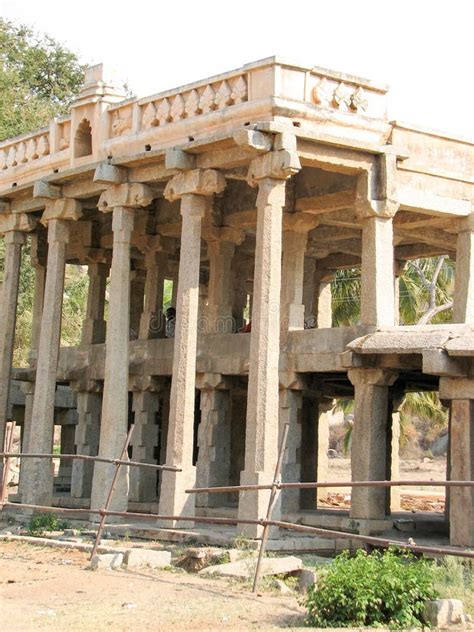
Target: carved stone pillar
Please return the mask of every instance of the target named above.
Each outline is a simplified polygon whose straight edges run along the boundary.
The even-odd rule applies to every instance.
[[[469,217],[463,218],[460,222],[460,226],[457,241],[456,271],[455,282],[453,314],[453,323],[459,323],[474,324],[474,212]]]
[[[142,315],[143,315],[145,291],[146,275],[145,271],[141,269],[135,269],[131,274],[130,301],[130,340],[135,340],[139,338],[140,326]]]
[[[75,432],[76,453],[85,455],[96,456],[99,450],[100,423],[102,398],[98,383],[91,383],[84,386],[71,384],[72,388],[77,391],[77,405],[78,421]],[[94,463],[75,459],[72,464],[71,496],[77,498],[91,498],[94,467]]]
[[[249,182],[259,188],[257,199],[257,224],[251,342],[250,347],[245,462],[245,468],[241,475],[241,484],[266,484],[272,481],[278,453],[279,419],[279,366],[282,230],[282,212],[285,201],[286,179],[300,169],[300,163],[292,142],[290,150],[279,150],[255,159],[251,164],[249,172]],[[264,517],[270,492],[261,490],[257,492],[240,492],[238,516],[244,519],[255,519]],[[262,529],[256,525],[243,525],[239,528],[247,537],[258,537]],[[279,138],[275,141],[278,148],[287,138]]]
[[[156,249],[152,249],[146,252],[145,259],[146,274],[145,291],[145,300],[143,312],[141,316],[139,338],[146,339],[163,338],[165,334],[165,319],[163,311],[163,302],[164,284],[166,264],[166,255]]]
[[[104,318],[105,301],[107,280],[109,272],[109,265],[102,263],[89,263],[88,267],[89,285],[86,310],[86,317],[83,325],[82,334],[82,344],[86,345],[103,343],[105,339],[106,324]]]
[[[450,400],[449,449],[448,460],[449,468],[447,480],[470,481],[474,480],[474,379],[440,378],[439,396],[441,400]],[[449,515],[450,545],[474,548],[474,487],[452,487],[446,493]]]
[[[35,388],[32,412],[29,449],[35,452],[48,453],[52,451],[54,425],[54,407],[61,328],[62,305],[66,257],[66,247],[69,240],[70,228],[70,221],[79,219],[82,214],[80,202],[73,199],[58,199],[47,204],[41,223],[48,224],[48,251],[46,280],[37,359]],[[21,500],[28,504],[51,505],[53,489],[53,471],[51,462],[45,459],[29,459],[23,464],[24,474],[24,488]]]
[[[231,274],[235,245],[233,241],[224,240],[229,231],[225,229],[215,229],[205,236],[208,246],[208,253],[210,266],[208,298],[207,321],[206,332],[211,333],[232,333],[233,329],[232,311],[233,291]]]
[[[282,247],[283,251],[282,264],[281,299],[281,331],[285,333],[294,330],[304,329],[305,307],[303,301],[303,291],[305,256],[309,230],[314,227],[314,218],[304,221],[300,214],[284,213]]]
[[[351,454],[352,481],[390,480],[390,458],[388,453],[392,406],[389,396],[389,388],[397,378],[396,372],[379,369],[352,369],[348,371],[348,376],[355,388],[354,397],[355,404]],[[385,488],[373,488],[359,487],[352,490],[351,509],[351,517],[355,519],[385,519],[389,509],[389,491]]]
[[[193,464],[193,438],[195,403],[196,362],[201,234],[201,224],[207,204],[207,198],[225,189],[225,177],[218,172],[210,170],[192,170],[173,177],[168,183],[165,190],[165,197],[171,201],[181,199],[182,230],[177,299],[172,383],[167,445],[167,463],[182,468],[180,473],[167,471],[163,472],[159,507],[160,514],[169,515],[194,516],[195,495],[186,494],[185,489],[194,486],[196,473]],[[188,524],[180,521],[178,527]],[[174,526],[168,522],[166,526]]]
[[[201,420],[198,432],[198,459],[196,467],[196,487],[220,486],[229,485],[230,467],[231,428],[230,407],[230,392],[220,374],[205,374],[200,377],[198,385],[201,392]],[[196,505],[202,507],[215,507],[224,505],[226,494],[199,494],[196,499]]]
[[[147,463],[157,463],[157,458],[155,453],[158,442],[157,414],[159,410],[159,396],[151,383],[146,391],[142,384],[140,389],[133,393],[133,406],[135,430],[132,440],[132,460]],[[130,473],[130,481],[129,500],[137,502],[151,502],[156,499],[157,491],[157,471],[151,468],[144,468],[132,467]]]
[[[20,231],[20,226],[24,224],[31,229],[28,225],[28,218],[24,216],[22,221],[19,216],[7,216],[0,216],[0,232],[5,234],[5,254],[3,282],[1,286],[0,301],[0,447],[3,452],[5,429],[7,419],[15,330],[20,272],[22,246],[25,242],[25,233]],[[0,463],[0,477],[2,474],[2,467]]]
[[[280,436],[285,425],[289,424],[289,430],[282,468],[282,475],[281,477],[283,482],[299,482],[301,474],[301,463],[300,459],[302,432],[302,391],[294,388],[289,388],[289,386],[299,386],[296,384],[290,385],[286,383],[286,387],[281,389],[279,395],[279,412]],[[298,511],[299,507],[299,490],[287,489],[281,491],[281,511],[285,514]]]
[[[30,366],[36,363],[44,295],[44,291],[46,278],[46,264],[47,248],[46,231],[43,230],[32,235],[30,253],[31,262],[35,270],[32,322],[31,343],[29,355],[29,362]],[[34,395],[34,382],[23,382],[21,388],[25,395],[25,409],[22,438],[22,452],[30,452],[31,417]],[[20,473],[19,491],[21,496],[23,488],[23,481],[24,473],[22,467]]]
[[[392,155],[381,156],[379,173],[365,173],[359,176],[356,194],[355,210],[362,222],[361,302],[361,323],[378,327],[395,326],[394,267],[393,217],[398,209],[395,190],[396,157]],[[378,189],[381,199],[372,199],[372,192],[374,188]]]
[[[113,185],[101,195],[98,206],[102,212],[112,212],[113,250],[110,281],[109,318],[107,323],[104,386],[101,419],[99,455],[108,458],[119,458],[128,429],[129,336],[130,312],[130,244],[134,221],[134,208],[147,206],[151,202],[153,197],[150,189],[143,184],[134,183]],[[91,509],[98,509],[104,504],[115,469],[112,464],[95,463],[91,502]],[[113,509],[122,511],[127,509],[128,495],[128,469],[123,467],[117,481],[116,490],[112,504]]]

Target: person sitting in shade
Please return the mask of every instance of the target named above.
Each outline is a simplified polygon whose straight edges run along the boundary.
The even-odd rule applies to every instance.
[[[176,310],[173,306],[167,309],[165,314],[166,318],[166,326],[165,333],[167,338],[173,338],[175,335]]]

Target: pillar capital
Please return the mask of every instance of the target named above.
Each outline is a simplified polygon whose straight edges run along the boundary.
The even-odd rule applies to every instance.
[[[37,223],[36,219],[25,213],[13,214],[15,213],[9,213],[11,214],[0,215],[0,234],[8,235],[8,233],[14,233],[29,232],[33,230]]]
[[[379,167],[376,171],[375,167],[369,170],[365,170],[358,176],[355,197],[355,212],[358,217],[362,219],[373,217],[386,218],[386,219],[393,218],[399,208],[399,204],[396,193],[396,156],[388,154],[380,157]]]
[[[303,212],[288,213],[284,212],[283,215],[283,221],[282,228],[284,232],[293,232],[306,234],[315,228],[319,225],[319,221],[318,217],[312,214]]]
[[[474,232],[474,202],[470,214],[460,219],[458,223],[458,233],[467,232]]]
[[[42,225],[47,225],[52,220],[76,221],[82,217],[82,206],[80,202],[73,198],[59,198],[59,199],[48,201],[45,206],[45,208],[41,220]]]
[[[153,191],[146,185],[136,182],[132,183],[113,184],[104,191],[99,198],[98,207],[101,212],[111,212],[115,207],[135,208],[148,206],[153,201]]]
[[[381,369],[367,369],[355,368],[353,369],[349,369],[348,374],[349,379],[354,386],[392,386],[398,377],[398,372],[396,371]]]
[[[219,373],[199,373],[196,377],[196,388],[200,390],[212,390],[216,389],[223,390],[229,390],[231,386],[227,377]]]
[[[197,196],[210,196],[220,193],[225,189],[226,183],[225,177],[221,172],[210,169],[195,169],[179,173],[169,180],[164,191],[164,196],[168,201],[172,202],[191,194]]]
[[[230,243],[240,245],[243,241],[245,237],[245,231],[243,230],[232,227],[220,227],[211,226],[207,227],[203,227],[202,234],[203,238],[209,245],[213,243]]]
[[[249,185],[255,187],[262,179],[267,179],[286,180],[296,173],[301,169],[301,165],[298,154],[295,150],[287,149],[281,149],[276,151],[270,152],[257,157],[251,162],[248,173],[247,178]]]

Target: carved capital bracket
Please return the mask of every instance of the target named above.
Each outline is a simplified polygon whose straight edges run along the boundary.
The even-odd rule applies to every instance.
[[[186,171],[195,169],[196,165],[196,156],[178,148],[168,148],[165,152],[165,168],[171,170],[177,170]]]
[[[253,187],[257,185],[259,180],[266,178],[285,180],[297,173],[301,168],[301,164],[296,149],[287,149],[285,148],[270,152],[256,158],[251,163],[248,172],[247,178],[249,185]],[[290,136],[287,134],[280,134],[279,137]],[[277,139],[274,143],[277,144]]]
[[[308,390],[310,386],[310,379],[309,375],[298,373],[294,371],[290,370],[291,371],[280,371],[279,376],[279,390],[294,390],[299,391]]]
[[[110,212],[117,207],[133,208],[146,207],[153,201],[153,193],[149,186],[139,183],[124,183],[112,185],[105,190],[99,198],[98,207],[101,212]]]
[[[5,234],[11,232],[31,232],[37,226],[37,219],[25,213],[11,214],[0,215],[0,234]]]
[[[52,200],[61,198],[62,194],[62,190],[61,187],[42,180],[34,182],[33,191],[33,198],[44,198]]]
[[[398,378],[398,372],[396,371],[384,369],[375,369],[354,368],[348,370],[348,378],[354,386],[392,386]]]
[[[471,205],[472,206],[470,214],[466,216],[459,220],[458,225],[458,232],[474,232],[474,202],[472,202]]]
[[[264,133],[257,130],[247,128],[243,128],[234,133],[233,138],[236,144],[246,150],[253,153],[262,153],[271,151],[273,147],[273,135]]]
[[[161,378],[148,375],[131,375],[129,385],[130,390],[134,392],[160,392],[163,388],[163,383]]]
[[[47,225],[49,221],[54,220],[76,221],[82,217],[82,205],[78,200],[71,198],[61,198],[56,200],[52,200],[46,203],[45,209],[42,216],[41,221],[42,225]]]
[[[96,168],[94,173],[93,180],[95,182],[110,184],[119,184],[126,183],[128,179],[128,173],[126,168],[117,166],[105,162],[99,164]]]
[[[101,393],[103,390],[103,382],[98,380],[90,379],[87,375],[83,375],[80,379],[70,381],[70,388],[75,392]]]
[[[171,202],[175,201],[186,195],[210,196],[221,193],[225,189],[226,183],[225,177],[221,172],[210,169],[196,169],[180,173],[172,177],[168,182],[164,191],[164,197]]]
[[[200,390],[212,390],[216,389],[221,390],[230,390],[231,386],[232,386],[231,381],[229,378],[219,373],[200,373],[196,375],[196,388]]]
[[[319,225],[319,221],[318,217],[312,214],[303,212],[288,213],[284,212],[283,215],[283,226],[282,224],[283,231],[302,233],[308,233]]]
[[[399,203],[397,198],[396,177],[396,154],[387,153],[380,156],[377,164],[378,168],[369,170],[365,170],[358,176],[356,188],[354,206],[356,215],[362,219],[373,217],[393,218],[399,208]]]
[[[232,227],[223,227],[207,226],[203,228],[202,235],[203,239],[209,244],[215,242],[230,242],[237,245],[241,245],[245,238],[245,232],[244,230]]]

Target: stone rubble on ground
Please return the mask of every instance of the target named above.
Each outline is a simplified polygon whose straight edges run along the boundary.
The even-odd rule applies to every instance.
[[[139,548],[141,549],[130,549],[125,555],[125,564],[128,569],[144,567],[149,567],[154,569],[159,568],[164,568],[171,565],[171,553],[167,551],[159,551]]]
[[[124,559],[124,555],[121,553],[108,553],[106,554],[102,554],[94,555],[91,562],[90,566],[92,570],[103,569],[115,570],[121,567],[123,563]]]
[[[464,614],[464,608],[462,600],[452,599],[438,599],[426,602],[424,612],[424,619],[428,625],[438,628],[446,628],[452,625],[458,625],[466,622],[466,618]]]
[[[248,558],[234,562],[208,567],[199,571],[199,574],[206,575],[217,575],[223,577],[246,578],[250,577],[255,573],[256,563],[256,559]],[[289,556],[278,558],[267,558],[262,561],[261,572],[261,576],[287,574],[302,569],[303,565],[302,560],[293,556]]]

